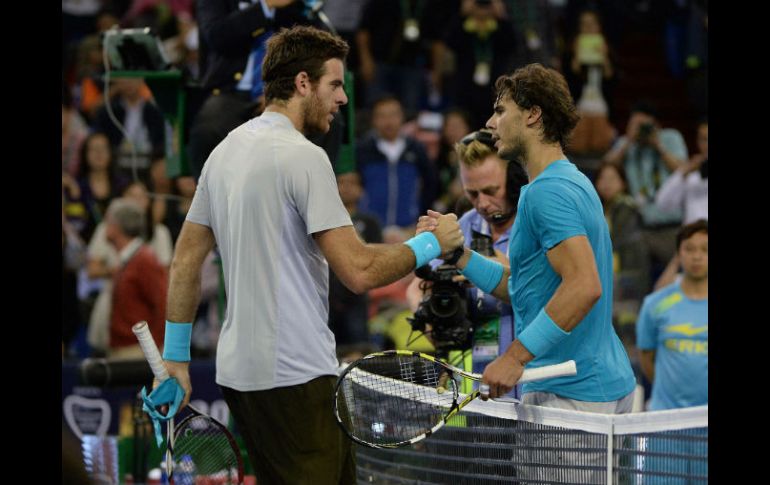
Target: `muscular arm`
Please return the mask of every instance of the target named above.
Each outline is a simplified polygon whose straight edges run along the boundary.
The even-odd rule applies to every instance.
[[[213,248],[215,241],[213,233],[209,227],[186,221],[183,225],[176,247],[172,261],[171,266],[166,309],[166,319],[171,322],[193,322],[200,298],[201,272],[203,262],[209,251]],[[185,395],[180,405],[179,410],[185,407],[189,401],[192,391],[189,373],[189,362],[164,361],[170,376],[176,378],[179,384],[185,390]]]
[[[214,245],[215,241],[213,233],[209,227],[187,221],[183,225],[176,247],[171,265],[166,317],[171,322],[193,322],[200,298],[201,278],[202,265],[207,255]]]
[[[378,287],[386,285],[400,279],[415,268],[416,260],[414,253],[409,247],[403,244],[364,244],[358,237],[352,225],[318,232],[313,236],[337,277],[352,291],[359,294]],[[464,239],[453,213],[443,217],[436,230],[435,234],[441,245],[442,253],[446,253],[463,244]]]
[[[602,289],[591,245],[586,237],[581,235],[569,238],[554,247],[547,253],[547,257],[554,271],[560,275],[562,280],[556,291],[545,307],[546,312],[557,325],[568,332],[575,328],[585,317],[602,295]]]
[[[414,254],[410,248],[402,244],[387,245],[383,244],[364,244],[358,237],[353,226],[346,226],[312,234],[332,269],[343,284],[355,293],[360,294],[374,288],[386,285],[399,279],[414,269],[416,262]]]
[[[503,265],[503,273],[499,283],[492,293],[492,295],[498,299],[507,303],[510,303],[510,295],[508,289],[508,283],[510,275],[510,267],[507,265]],[[471,254],[471,249],[465,247],[463,256],[458,260],[457,267],[461,269],[465,269]]]

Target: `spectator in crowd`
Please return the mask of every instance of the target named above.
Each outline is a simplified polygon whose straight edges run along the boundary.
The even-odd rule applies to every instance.
[[[404,0],[397,2],[390,0],[370,0],[364,8],[356,40],[360,64],[360,75],[367,86],[366,105],[372,107],[375,101],[387,93],[392,93],[399,98],[408,114],[413,116],[420,107],[421,101],[426,95],[426,78],[429,72],[441,68],[432,59],[441,55],[432,52],[440,48],[441,28],[446,25],[449,17],[456,9],[456,2],[444,0]],[[435,84],[441,76],[434,73],[432,77]]]
[[[69,173],[63,174],[63,181],[65,188],[65,210],[68,220],[78,232],[84,241],[90,241],[96,227],[103,219],[108,206],[113,199],[121,194],[128,184],[128,179],[117,172],[113,156],[113,150],[106,135],[99,133],[93,133],[86,138],[82,144],[80,157],[83,161],[79,176],[76,181]]]
[[[661,410],[708,404],[708,223],[703,219],[682,227],[677,237],[677,250],[683,270],[682,279],[646,297],[640,313],[637,325],[637,340],[643,372],[652,385],[652,393],[648,406],[648,410]]]
[[[557,36],[559,26],[557,20],[558,4],[549,0],[505,0],[508,15],[512,23],[514,34],[514,45],[512,49],[511,64],[507,70],[511,70],[523,65],[531,63],[540,63],[549,67],[559,69],[561,65]]]
[[[613,248],[613,294],[612,319],[616,332],[624,345],[635,373],[640,374],[635,340],[636,320],[643,297],[650,291],[650,264],[648,250],[642,234],[641,216],[633,199],[628,193],[627,183],[624,170],[621,166],[604,162],[599,166],[596,173],[595,186],[601,200],[609,229]]]
[[[579,154],[603,154],[609,149],[616,132],[608,120],[611,95],[609,86],[614,75],[609,45],[603,33],[598,13],[592,10],[587,10],[580,13],[579,28],[572,47],[571,69],[578,82],[572,91],[577,99],[577,108],[581,117],[573,133],[570,148],[572,152]]]
[[[162,345],[164,332],[164,322],[166,303],[165,299],[168,275],[166,266],[160,263],[152,250],[144,242],[143,235],[146,227],[145,218],[146,211],[135,202],[128,199],[117,199],[110,205],[105,222],[105,233],[108,241],[118,253],[119,261],[114,277],[114,285],[110,319],[108,356],[117,359],[143,359],[143,353],[131,329],[137,321],[147,321],[158,346]]]
[[[656,202],[663,210],[681,208],[684,214],[684,223],[688,224],[700,219],[708,220],[708,122],[704,118],[698,125],[696,144],[698,152],[690,158],[689,163],[679,169],[667,179],[660,191],[656,196]],[[680,262],[678,254],[675,254],[659,277],[654,286],[655,292],[675,282],[680,276]]]
[[[88,285],[99,292],[89,318],[88,342],[95,349],[105,349],[107,345],[107,331],[111,317],[111,304],[113,297],[113,280],[120,265],[120,260],[118,252],[107,240],[107,225],[103,222],[98,225],[88,246],[87,255],[87,269]],[[161,265],[168,269],[170,264],[173,250],[171,237],[168,229],[161,223],[153,223],[151,201],[145,185],[140,182],[134,182],[125,189],[122,195],[135,203],[144,211],[142,236],[148,243]]]
[[[469,112],[471,117],[471,126],[482,126],[489,115],[489,106],[492,101],[492,80],[505,73],[510,64],[509,59],[513,46],[511,42],[513,35],[511,23],[505,16],[505,7],[501,0],[494,0],[485,2],[476,0],[465,0],[448,26],[443,41],[453,51],[456,64],[454,92],[450,96],[459,107]]]
[[[654,105],[646,101],[639,101],[632,108],[625,135],[621,136],[603,159],[608,162],[622,165],[626,173],[630,194],[638,204],[644,227],[643,233],[650,251],[653,277],[657,277],[665,265],[675,253],[675,238],[682,219],[682,212],[680,208],[669,211],[662,211],[655,203],[656,194],[669,176],[683,165],[688,158],[686,145],[680,132],[672,128],[662,128],[659,123],[657,110]]]
[[[62,340],[64,355],[66,356],[71,343],[83,324],[77,292],[77,276],[84,259],[84,245],[74,229],[72,229],[63,217],[62,222]]]
[[[626,176],[623,167],[605,162],[597,168],[595,185],[603,206],[613,246],[614,272],[616,279],[614,294],[616,301],[634,299],[640,301],[650,288],[649,261],[646,245],[642,236],[642,220],[635,201],[629,194]]]
[[[73,105],[71,96],[66,86],[62,86],[62,170],[67,173],[72,177],[77,178],[81,160],[80,156],[82,144],[88,134],[88,127],[84,119]]]
[[[700,219],[708,220],[708,121],[704,120],[697,124],[697,144],[698,152],[691,157],[688,163],[682,166],[672,173],[665,181],[656,195],[656,203],[659,208],[666,211],[682,210],[684,215],[683,222],[688,224]]]
[[[113,81],[110,94],[114,96],[110,102],[113,114],[123,126],[125,133],[111,120],[106,106],[101,107],[97,112],[93,127],[95,131],[106,134],[115,151],[117,166],[120,172],[129,177],[134,177],[134,167],[136,171],[136,176],[145,183],[149,183],[150,166],[153,161],[164,156],[165,150],[166,122],[161,112],[150,99],[151,95],[143,80],[136,78],[121,78]]]
[[[296,24],[311,25],[323,28],[322,23],[308,15],[302,1],[294,0],[250,0],[238,2],[234,0],[200,0],[197,5],[201,83],[205,97],[191,124],[188,151],[191,175],[197,180],[207,158],[216,145],[233,129],[261,113],[264,108],[264,86],[262,76],[262,61],[265,51],[265,42],[282,27],[289,27]],[[326,149],[333,163],[341,140],[342,121],[340,115],[336,115],[332,130],[328,135],[315,137],[311,141]]]
[[[459,166],[455,144],[471,132],[470,115],[466,112],[458,108],[454,108],[447,111],[444,115],[440,138],[438,155],[435,163],[438,177],[437,197],[433,205],[434,210],[444,213],[453,211],[457,202],[463,195],[463,190],[458,176]]]
[[[368,342],[368,298],[367,293],[355,294],[346,287],[332,271],[329,275],[329,325],[335,336],[336,345],[354,345]],[[340,197],[351,218],[354,228],[361,239],[367,243],[383,243],[382,230],[376,217],[358,211],[358,204],[363,192],[360,176],[357,172],[353,171],[336,175]]]
[[[356,147],[356,159],[363,183],[365,192],[360,205],[361,211],[375,214],[383,227],[391,226],[408,227],[414,224],[420,213],[424,213],[433,203],[435,191],[435,171],[430,164],[423,146],[413,138],[400,134],[404,123],[404,114],[399,99],[389,94],[376,101],[372,108],[373,132],[363,139]]]

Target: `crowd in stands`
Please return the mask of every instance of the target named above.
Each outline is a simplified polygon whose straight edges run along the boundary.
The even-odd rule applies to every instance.
[[[646,296],[680,282],[680,229],[685,224],[708,219],[707,18],[705,1],[623,2],[622,8],[609,2],[558,0],[327,0],[322,7],[332,26],[352,46],[347,65],[355,81],[345,88],[355,95],[354,168],[340,170],[332,156],[341,197],[361,238],[368,242],[398,242],[412,236],[417,218],[429,209],[459,214],[470,207],[461,186],[455,145],[466,135],[483,127],[492,112],[495,78],[529,62],[539,62],[565,74],[581,117],[566,153],[592,180],[602,201],[613,244],[615,261],[614,322],[642,383],[651,374],[642,368],[636,348],[636,324]],[[118,327],[138,315],[136,298],[115,298],[115,291],[140,296],[148,310],[143,318],[162,333],[162,296],[147,294],[165,288],[149,275],[167,275],[175,242],[194,194],[200,165],[170,179],[167,168],[171,128],[145,81],[135,78],[110,78],[106,85],[101,35],[111,28],[151,27],[159,37],[172,65],[183,72],[186,83],[208,104],[228,83],[236,91],[260,43],[251,28],[238,51],[237,76],[211,90],[211,62],[222,62],[218,36],[237,33],[205,24],[218,15],[205,0],[63,0],[62,147],[62,340],[64,357],[131,356],[128,341]],[[330,324],[339,345],[348,355],[401,344],[409,310],[406,290],[414,275],[364,295],[354,295],[331,274]],[[659,103],[660,92],[633,93],[633,104],[618,96],[642,67],[622,62],[623,30],[660,14],[661,51],[650,55],[664,59],[671,79],[684,79],[683,105],[689,124],[681,130],[669,126],[670,106]],[[205,262],[202,299],[193,337],[194,356],[212,357],[226,304],[216,250]],[[248,14],[269,27],[296,18],[311,19],[316,0],[248,0],[236,3],[224,1],[232,16]],[[258,85],[250,84],[250,97],[242,98],[246,119],[260,112]],[[203,160],[216,143],[203,135],[191,158]],[[194,138],[212,118],[197,121],[194,101],[188,122]],[[647,329],[646,348],[654,348]]]

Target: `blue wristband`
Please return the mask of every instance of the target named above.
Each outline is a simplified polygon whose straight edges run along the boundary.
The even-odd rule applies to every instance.
[[[565,331],[554,322],[548,315],[543,308],[531,323],[519,334],[517,338],[527,350],[536,357],[543,355],[551,348],[571,334]]]
[[[164,344],[163,359],[166,360],[180,362],[188,362],[191,360],[190,355],[190,346],[192,327],[192,323],[177,323],[166,321]]]
[[[460,270],[461,274],[467,278],[485,293],[491,294],[501,281],[504,272],[504,268],[500,263],[486,258],[471,250],[471,255],[469,260],[464,269]]]
[[[439,242],[435,235],[431,232],[424,232],[404,242],[414,253],[416,258],[416,268],[423,266],[441,255],[441,250]]]

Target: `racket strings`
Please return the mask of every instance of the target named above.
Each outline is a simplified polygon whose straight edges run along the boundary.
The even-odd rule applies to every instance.
[[[228,437],[223,429],[206,416],[196,416],[185,422],[183,426],[177,429],[173,448],[174,452],[174,475],[178,478],[182,473],[194,477],[204,477],[217,480],[217,484],[239,484],[238,461],[237,456]]]
[[[364,441],[377,445],[387,445],[407,441],[428,432],[441,421],[456,399],[457,390],[453,380],[444,378],[447,374],[444,368],[433,362],[414,356],[399,356],[395,357],[376,357],[362,361],[344,376],[337,394],[337,406],[340,419],[350,434]],[[439,391],[440,384],[446,388]]]

